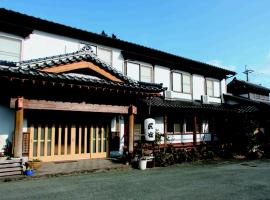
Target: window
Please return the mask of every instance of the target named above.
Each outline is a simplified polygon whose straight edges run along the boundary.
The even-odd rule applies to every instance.
[[[21,45],[21,40],[8,37],[2,36],[0,36],[0,60],[4,60],[17,62],[20,61]]]
[[[141,65],[140,68],[140,81],[147,82],[152,82],[152,67],[143,65]]]
[[[178,72],[173,72],[172,75],[172,90],[176,92],[189,93],[191,93],[191,76],[187,74],[177,73]]]
[[[139,71],[140,65],[138,64],[128,62],[126,66],[126,75],[138,81],[139,81],[140,77],[140,75]]]
[[[100,59],[106,63],[110,65],[112,65],[112,50],[107,49],[99,47],[98,50],[97,54]]]
[[[190,75],[186,75],[184,74],[182,75],[183,77],[183,92],[186,93],[190,93],[191,91],[190,87],[191,89],[191,79]]]
[[[136,123],[135,125],[134,123],[134,141],[142,140],[141,139],[141,124]]]
[[[220,83],[219,81],[211,80],[207,79],[206,82],[206,94],[209,96],[216,97],[220,97]]]
[[[204,133],[209,133],[209,125],[208,120],[204,119],[202,121],[201,128],[201,132]]]
[[[152,82],[152,71],[153,71],[151,66],[148,66],[140,64],[129,62],[127,62],[126,67],[126,75],[138,81],[148,82]]]
[[[186,118],[185,119],[185,126],[186,130],[184,131],[187,133],[193,133],[194,129],[194,124],[195,126],[194,122],[194,118],[192,117],[188,117]]]
[[[167,132],[168,132],[172,134],[179,134],[183,132],[185,130],[183,129],[184,125],[183,120],[175,121],[170,121],[172,120],[168,121]]]
[[[182,77],[180,73],[173,73],[173,86],[172,84],[173,88],[172,87],[173,91],[178,92],[182,92]]]

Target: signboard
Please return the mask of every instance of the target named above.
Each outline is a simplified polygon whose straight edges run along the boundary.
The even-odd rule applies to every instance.
[[[145,119],[144,123],[144,127],[145,139],[147,141],[155,141],[155,120],[151,118],[146,118],[148,119]]]

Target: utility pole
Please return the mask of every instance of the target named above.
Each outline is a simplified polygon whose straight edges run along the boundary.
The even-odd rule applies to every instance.
[[[246,74],[246,80],[248,83],[249,79],[249,74],[255,71],[252,70],[247,68],[247,65],[245,65],[245,71],[242,73]]]

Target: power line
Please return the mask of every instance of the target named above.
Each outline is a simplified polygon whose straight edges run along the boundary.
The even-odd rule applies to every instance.
[[[249,74],[254,72],[254,70],[249,69],[248,70],[247,65],[245,65],[245,71],[242,73],[246,74],[246,80],[248,83],[249,79]]]

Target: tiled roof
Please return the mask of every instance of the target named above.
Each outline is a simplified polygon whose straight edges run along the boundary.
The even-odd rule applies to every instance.
[[[34,79],[34,78],[38,79],[54,81],[64,81],[71,84],[79,84],[91,86],[101,86],[113,88],[125,89],[136,90],[146,92],[160,92],[163,90],[161,85],[155,84],[147,84],[139,82],[118,82],[101,79],[90,78],[86,77],[79,77],[66,74],[59,74],[46,72],[30,69],[20,68],[22,67],[6,66],[0,65],[0,76],[17,77],[23,79]]]
[[[236,112],[241,113],[250,113],[261,112],[265,112],[270,111],[270,103],[262,102],[257,101],[246,98],[243,97],[226,94],[223,94],[225,100],[232,100],[238,103],[231,106]]]
[[[131,79],[123,74],[113,67],[99,59],[92,51],[90,46],[86,46],[81,49],[81,50],[71,53],[64,54],[60,55],[41,58],[24,61],[20,62],[18,66],[24,69],[29,69],[34,70],[41,69],[49,67],[56,65],[66,64],[75,62],[84,61],[89,61],[105,70],[106,71],[114,75],[118,78],[124,81],[126,81],[132,83],[136,83],[137,81]]]
[[[156,108],[161,108],[177,110],[186,110],[195,111],[193,110],[200,111],[219,111],[234,112],[234,110],[230,108],[231,107],[223,104],[203,104],[199,102],[195,101],[167,100],[161,97],[154,97],[150,99],[152,100],[151,101],[147,100],[143,100],[144,103],[149,106]]]
[[[236,111],[236,112],[241,113],[254,113],[259,112],[262,110],[257,107],[259,106],[253,105],[243,105],[239,104],[241,105],[233,106]]]
[[[90,46],[85,46],[82,50],[72,53],[30,60],[17,63],[13,62],[4,61],[0,61],[0,72],[2,75],[5,74],[10,76],[14,76],[24,78],[32,78],[47,79],[57,81],[66,81],[74,83],[81,84],[100,86],[116,87],[121,88],[126,88],[132,90],[137,90],[147,92],[160,92],[164,90],[162,84],[148,83],[133,80],[120,72],[111,66],[105,63],[98,58],[91,50]],[[103,69],[123,81],[124,82],[119,82],[108,80],[101,79],[97,79],[92,77],[82,76],[76,76],[65,73],[58,74],[56,73],[41,71],[41,69],[55,65],[67,64],[70,63],[78,62],[81,61],[89,61]]]
[[[228,92],[233,93],[241,94],[243,92],[255,92],[262,93],[260,92],[266,93],[270,93],[270,89],[257,84],[255,84],[245,81],[234,78],[228,85]]]
[[[236,73],[232,71],[224,69],[205,63],[191,59],[169,53],[152,48],[147,47],[142,45],[133,43],[116,38],[105,36],[84,30],[79,29],[61,24],[42,19],[13,11],[0,8],[0,25],[8,24],[10,26],[16,26],[13,31],[18,33],[21,29],[34,30],[38,30],[55,34],[78,39],[99,44],[111,47],[120,49],[124,51],[141,53],[142,51],[145,56],[149,56],[154,58],[172,62],[172,64],[168,67],[174,67],[178,70],[178,64],[180,63],[185,66],[186,66],[188,70],[190,65],[191,67],[202,72],[205,70],[214,71],[214,73],[219,73],[223,76],[231,74],[231,75],[235,75]]]

